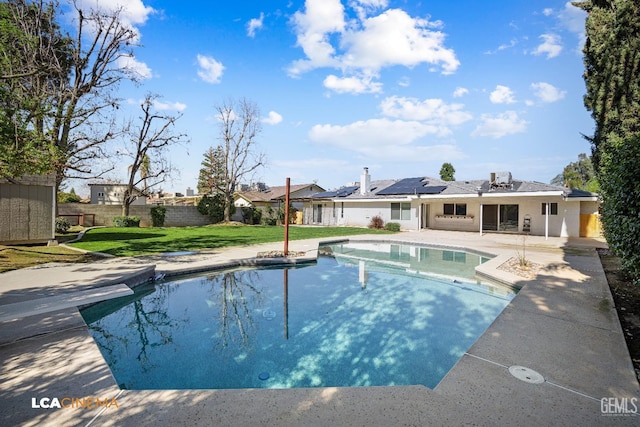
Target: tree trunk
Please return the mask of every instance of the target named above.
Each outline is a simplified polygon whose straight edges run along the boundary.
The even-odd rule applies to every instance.
[[[125,190],[122,206],[122,216],[129,216],[130,209],[129,194],[129,190]]]
[[[233,196],[228,196],[228,194],[225,198],[224,217],[224,222],[230,222],[231,220],[231,207],[233,203]]]

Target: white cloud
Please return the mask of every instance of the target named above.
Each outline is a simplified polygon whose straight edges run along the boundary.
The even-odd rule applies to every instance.
[[[132,26],[144,24],[150,15],[156,12],[151,6],[145,6],[142,0],[81,0],[77,2],[79,8],[89,8],[95,10],[107,11],[112,12],[121,9],[120,19],[123,24],[127,24]]]
[[[452,74],[460,65],[453,50],[444,47],[444,32],[430,30],[434,25],[425,19],[413,18],[401,9],[390,9],[377,16],[369,18],[362,22],[362,30],[348,31],[343,35],[342,44],[347,50],[341,60],[346,67],[362,68],[376,70],[388,66],[401,65],[412,67],[422,63],[441,66],[443,74]]]
[[[563,48],[561,44],[561,39],[559,35],[553,34],[543,34],[538,37],[543,40],[543,43],[538,46],[532,53],[535,55],[546,55],[548,59],[555,57],[559,55]]]
[[[567,1],[564,8],[560,13],[559,11],[558,17],[565,28],[571,32],[580,35],[584,35],[585,31],[585,20],[587,17],[587,12],[573,5],[571,1]]]
[[[585,21],[587,16],[587,12],[573,5],[571,1],[567,1],[564,8],[558,15],[558,18],[562,26],[572,33],[576,35],[578,39],[578,43],[576,47],[576,53],[580,54],[582,53],[582,49],[586,40],[585,27]]]
[[[454,98],[461,97],[469,93],[469,90],[466,88],[462,87],[458,87],[454,90],[453,95]]]
[[[379,9],[387,8],[388,4],[388,0],[352,0],[348,2],[350,7],[355,10],[360,20],[365,19],[369,15]]]
[[[417,121],[391,120],[384,118],[382,119],[372,119],[365,121],[360,121],[344,126],[326,124],[313,126],[309,134],[311,141],[359,151],[369,148],[380,148],[390,145],[394,146],[409,144],[415,140],[428,134],[435,134],[439,130],[434,126],[426,125]]]
[[[343,4],[337,0],[306,0],[304,11],[295,12],[292,20],[297,38],[297,45],[303,49],[306,58],[293,61],[287,71],[293,77],[298,77],[303,73],[314,69],[327,67],[342,70],[343,76],[341,82],[334,76],[329,81],[336,89],[344,91],[344,85],[350,86],[357,81],[347,80],[353,76],[378,76],[380,68],[402,65],[410,68],[425,63],[431,65],[433,70],[439,69],[443,74],[452,74],[460,64],[453,50],[444,46],[445,34],[437,30],[443,24],[426,19],[410,17],[405,11],[398,9],[389,9],[377,14],[379,9],[387,7],[388,0],[352,0],[347,5],[356,12],[357,17],[347,21]],[[362,93],[358,91],[347,90],[353,93]]]
[[[306,0],[305,5],[305,14],[299,11],[295,13],[292,20],[297,34],[297,45],[303,49],[307,59],[294,61],[288,71],[295,76],[315,68],[329,66],[335,66],[339,64],[333,57],[335,50],[331,44],[329,38],[329,34],[342,32],[345,28],[344,13],[344,8],[340,0]]]
[[[180,112],[184,111],[187,107],[187,105],[183,103],[177,102],[162,102],[156,99],[153,103],[154,108],[160,111],[173,110]]]
[[[197,57],[198,64],[200,68],[197,72],[198,76],[205,82],[214,84],[219,83],[225,68],[222,63],[216,60],[210,56],[206,56],[198,54]]]
[[[437,127],[416,121],[391,120],[385,118],[354,122],[346,126],[330,125],[316,125],[309,131],[309,139],[319,144],[323,144],[358,153],[373,159],[392,160],[399,160],[407,162],[422,162],[426,159],[452,159],[465,157],[455,145],[444,144],[427,146],[413,143],[418,139],[429,134],[436,134],[440,131]]]
[[[265,14],[261,12],[259,18],[254,18],[250,20],[247,24],[247,35],[252,38],[255,37],[255,32],[263,27],[264,15]]]
[[[367,93],[380,93],[382,90],[382,84],[378,82],[373,82],[371,77],[348,77],[340,78],[331,74],[325,78],[323,83],[325,87],[339,93],[350,93],[354,94]]]
[[[492,55],[503,50],[506,50],[514,47],[518,44],[518,40],[516,39],[511,39],[509,43],[503,44],[500,45],[496,50],[490,51],[485,52],[485,54]]]
[[[524,120],[519,118],[516,112],[512,111],[506,111],[506,112],[496,115],[485,114],[481,116],[482,123],[478,125],[471,135],[474,137],[489,137],[497,139],[510,134],[520,133],[525,131],[528,123]]]
[[[274,111],[270,111],[268,115],[268,117],[262,119],[262,123],[263,122],[270,125],[274,125],[278,124],[282,122],[283,118],[280,114]]]
[[[393,96],[385,99],[381,102],[380,107],[384,116],[412,121],[420,121],[427,125],[434,126],[437,130],[436,134],[439,136],[444,136],[452,133],[450,126],[457,126],[474,118],[470,113],[463,110],[464,104],[448,104],[440,99],[427,99],[420,101],[415,98],[409,98]]]
[[[513,91],[509,87],[501,85],[497,85],[495,90],[491,92],[490,97],[490,101],[494,104],[511,104],[516,102]]]
[[[544,8],[542,12],[544,16],[549,16],[553,14],[553,9],[551,8]]]
[[[145,63],[138,61],[134,56],[124,55],[119,57],[116,62],[121,69],[126,70],[134,74],[139,78],[144,79],[148,79],[152,77],[152,71]]]
[[[410,77],[404,76],[396,83],[400,86],[403,87],[409,87],[411,83]]]
[[[545,82],[532,83],[530,88],[534,91],[534,95],[544,103],[550,103],[558,101],[564,98],[566,94],[566,91],[562,91],[550,84]]]

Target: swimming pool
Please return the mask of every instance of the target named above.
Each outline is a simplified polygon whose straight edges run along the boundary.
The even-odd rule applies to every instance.
[[[82,311],[91,332],[119,385],[127,389],[180,389],[281,388],[342,386],[379,386],[421,384],[433,389],[514,297],[513,290],[476,281],[473,268],[488,258],[473,253],[403,244],[357,242],[332,244],[321,248],[317,264],[290,269],[240,269],[178,278],[138,287],[133,296],[98,304]]]

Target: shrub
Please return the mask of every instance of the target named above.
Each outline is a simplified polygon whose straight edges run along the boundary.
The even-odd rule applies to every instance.
[[[69,229],[71,226],[69,220],[63,217],[57,217],[55,221],[55,232],[58,233],[66,233]]]
[[[155,206],[150,209],[150,214],[152,222],[152,227],[163,227],[165,222],[166,206]]]
[[[77,203],[81,201],[81,198],[77,195],[75,193],[72,188],[70,193],[60,191],[57,195],[57,199],[58,203]]]
[[[640,199],[637,195],[638,191],[637,179],[640,174],[640,164],[637,160],[640,155],[640,134],[624,138],[611,135],[607,142],[607,151],[601,153],[599,176],[602,198],[601,213],[604,235],[610,248],[616,256],[620,257],[622,267],[636,285],[640,285],[640,252],[638,248],[640,232]]]
[[[375,217],[372,217],[369,226],[368,224],[368,228],[377,229],[383,229],[384,227],[384,223],[383,219],[379,216],[374,216]]]
[[[400,224],[395,222],[388,222],[384,227],[386,230],[395,232],[399,232],[400,230]]]
[[[250,207],[242,207],[242,215],[245,223],[253,225],[261,223],[262,215],[262,210],[258,208],[252,206]]]
[[[272,207],[268,206],[265,210],[263,215],[262,218],[262,224],[265,225],[269,226],[273,226],[277,225],[279,213],[274,211]]]
[[[203,215],[207,215],[211,219],[212,223],[218,223],[224,220],[224,209],[225,203],[223,195],[219,193],[214,195],[206,195],[202,198],[198,204],[197,208],[199,212]],[[230,213],[232,216],[235,212],[235,206],[231,205],[231,209]]]
[[[117,216],[113,218],[112,222],[114,227],[139,227],[140,219],[140,217],[134,216]]]

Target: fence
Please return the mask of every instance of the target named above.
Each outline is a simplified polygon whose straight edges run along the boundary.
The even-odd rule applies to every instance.
[[[92,204],[67,203],[58,205],[58,215],[67,217],[72,216],[79,218],[92,216],[94,225],[111,226],[113,217],[122,215],[122,206],[118,205],[104,205]],[[168,227],[177,226],[200,226],[207,225],[211,223],[210,219],[206,216],[200,214],[195,206],[166,206],[165,223],[164,225]],[[130,216],[137,216],[141,218],[140,226],[151,226],[151,222],[150,209],[154,206],[150,205],[132,205],[130,208]]]

